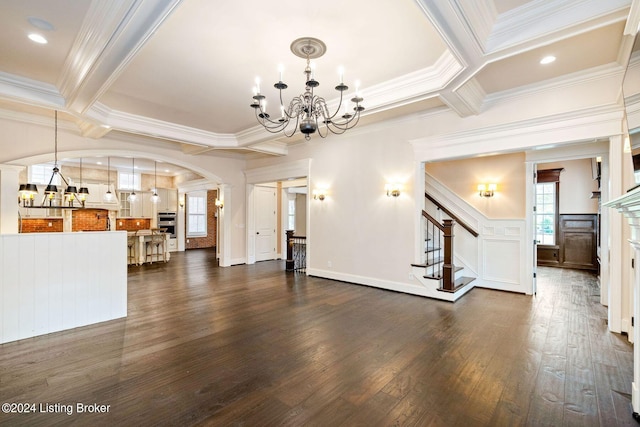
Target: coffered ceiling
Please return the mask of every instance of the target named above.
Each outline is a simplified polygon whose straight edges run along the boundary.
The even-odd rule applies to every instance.
[[[295,0],[234,2],[214,0],[2,0],[0,12],[0,109],[48,116],[57,108],[87,137],[100,138],[110,133],[141,135],[188,152],[203,153],[210,150],[285,156],[289,145],[300,141],[270,134],[257,125],[251,103],[255,78],[260,76],[262,90],[276,111],[277,95],[273,85],[278,79],[278,65],[284,65],[283,79],[288,85],[285,101],[304,91],[304,60],[293,55],[289,47],[294,39],[309,36],[320,38],[327,45],[327,53],[316,61],[315,78],[321,83],[318,92],[328,100],[335,100],[339,66],[345,66],[345,83],[353,90],[355,80],[361,81],[365,122],[373,122],[408,113],[448,107],[461,116],[481,114],[485,100],[500,94],[526,89],[547,81],[603,69],[619,72],[627,45],[623,33],[632,0],[455,0],[434,2],[429,0],[328,0],[318,3]],[[32,32],[46,37],[48,44],[36,44],[27,37]],[[538,62],[545,56],[554,55],[557,61],[544,66]]]

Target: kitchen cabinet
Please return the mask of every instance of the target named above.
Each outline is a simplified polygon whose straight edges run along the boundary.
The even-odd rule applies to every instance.
[[[134,202],[130,202],[128,199],[132,191],[120,191],[119,193],[120,205],[119,216],[124,218],[128,217],[137,218],[154,218],[156,214],[151,200],[152,192],[136,192],[137,197]]]
[[[159,198],[160,196],[160,201],[158,204],[158,212],[177,212],[178,196],[177,189],[157,188]]]

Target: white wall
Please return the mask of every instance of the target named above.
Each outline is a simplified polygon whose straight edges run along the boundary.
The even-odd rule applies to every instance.
[[[377,126],[372,128],[355,129],[340,136],[333,136],[323,139],[316,136],[311,141],[295,146],[285,159],[261,159],[247,162],[250,169],[266,168],[270,165],[282,165],[299,160],[310,159],[309,193],[318,188],[326,189],[326,197],[324,201],[308,198],[309,211],[307,269],[308,274],[399,290],[418,284],[409,274],[414,257],[413,243],[416,231],[414,219],[415,202],[414,195],[415,166],[411,147],[408,142],[408,135],[415,135],[415,128],[404,135],[396,129]],[[389,182],[400,182],[403,186],[401,195],[396,198],[386,196],[384,185]]]

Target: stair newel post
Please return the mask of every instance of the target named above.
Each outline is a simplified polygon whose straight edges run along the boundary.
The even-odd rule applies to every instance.
[[[443,232],[444,238],[444,252],[443,275],[443,283],[442,285],[444,290],[452,291],[454,290],[455,276],[455,269],[453,263],[453,226],[455,225],[455,221],[450,219],[444,219],[443,224],[444,228]]]
[[[287,246],[286,265],[286,271],[294,271],[295,267],[295,263],[293,257],[293,244],[294,246],[293,238],[294,230],[286,230]]]

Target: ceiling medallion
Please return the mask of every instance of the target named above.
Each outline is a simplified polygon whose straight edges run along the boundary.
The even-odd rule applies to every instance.
[[[361,113],[365,108],[359,104],[364,100],[358,92],[357,83],[355,93],[351,101],[354,105],[351,112],[347,110],[346,101],[343,114],[339,116],[340,109],[343,105],[343,95],[349,88],[342,82],[344,73],[340,72],[340,82],[335,88],[340,94],[340,100],[335,112],[330,113],[325,99],[315,94],[314,89],[318,87],[319,83],[314,77],[313,68],[310,60],[321,57],[326,51],[326,44],[317,38],[305,37],[293,41],[290,48],[293,54],[306,60],[306,66],[304,72],[306,78],[304,93],[292,99],[286,108],[282,100],[282,91],[288,87],[282,80],[282,69],[280,75],[279,81],[273,85],[279,91],[280,99],[280,117],[273,120],[266,110],[266,98],[260,91],[260,80],[256,78],[252,107],[254,108],[257,120],[266,130],[272,133],[282,132],[285,136],[290,137],[294,135],[298,128],[308,141],[311,135],[317,131],[321,138],[325,138],[329,132],[340,134],[353,127],[358,123]]]

